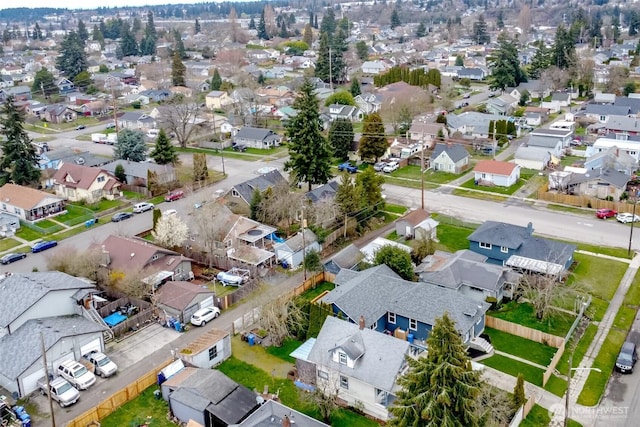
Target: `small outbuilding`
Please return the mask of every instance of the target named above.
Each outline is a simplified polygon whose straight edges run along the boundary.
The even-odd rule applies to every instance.
[[[306,254],[312,251],[320,252],[323,249],[317,240],[317,236],[310,229],[304,229],[304,231],[299,233],[282,243],[274,245],[274,249],[278,262],[286,262],[290,268],[295,268],[302,264],[303,261]]]
[[[179,320],[183,323],[189,322],[191,315],[201,308],[211,307],[215,305],[214,297],[215,293],[206,287],[185,281],[168,281],[157,290],[158,307],[166,312],[166,314]]]
[[[406,238],[425,238],[436,239],[436,228],[439,223],[431,217],[429,213],[422,209],[417,209],[407,214],[396,221],[395,226],[396,234],[399,236],[403,236]]]
[[[219,329],[213,329],[208,331],[178,351],[177,356],[187,364],[198,368],[209,369],[223,362],[231,356],[231,342],[230,333]]]

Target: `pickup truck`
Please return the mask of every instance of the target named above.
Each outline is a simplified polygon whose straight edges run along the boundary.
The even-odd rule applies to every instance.
[[[95,351],[87,354],[82,357],[81,362],[86,367],[93,373],[104,378],[112,376],[116,373],[118,368],[116,364],[112,361],[104,353]]]
[[[80,396],[79,391],[63,378],[57,377],[49,381],[49,388],[51,399],[57,402],[62,407],[69,406],[77,402]],[[47,381],[45,376],[38,381],[38,385],[43,395],[47,395]]]

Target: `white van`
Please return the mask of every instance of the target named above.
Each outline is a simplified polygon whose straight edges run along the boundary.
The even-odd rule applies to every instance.
[[[159,134],[159,130],[157,129],[149,129],[151,130],[147,131],[146,136],[150,138],[156,138]]]

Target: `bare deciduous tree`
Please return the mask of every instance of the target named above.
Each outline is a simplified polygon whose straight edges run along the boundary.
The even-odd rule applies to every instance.
[[[575,298],[580,290],[580,286],[576,284],[569,284],[558,281],[556,276],[552,274],[525,273],[521,277],[519,285],[519,289],[524,299],[525,299],[533,305],[536,315],[539,320],[546,320],[550,314],[558,310],[558,306],[566,305],[566,301]]]
[[[565,88],[570,77],[567,71],[559,68],[555,66],[551,66],[540,74],[540,78],[542,86],[553,91]]]
[[[263,192],[261,204],[260,205],[258,219],[260,221],[289,230],[304,204],[304,193],[293,191],[287,182],[281,182]]]
[[[99,247],[94,247],[87,250],[80,251],[68,248],[63,248],[53,253],[48,259],[47,268],[53,271],[61,271],[76,277],[84,277],[95,282],[98,286],[104,286],[108,284],[108,274],[105,268],[98,268],[106,263],[106,258]]]
[[[314,203],[312,209],[308,209],[308,222],[311,224],[317,225],[321,227],[326,228],[330,226],[338,220],[337,216],[340,212],[340,208],[332,197],[326,197]]]
[[[506,391],[501,390],[484,382],[480,388],[480,392],[476,398],[477,402],[476,407],[479,418],[485,421],[484,427],[499,427],[508,425],[515,412],[512,401]]]
[[[181,96],[175,96],[170,101],[163,117],[167,124],[168,129],[175,134],[178,142],[181,147],[186,147],[189,140],[196,128],[195,126],[200,109],[195,101]]]
[[[194,224],[195,244],[204,250],[209,258],[209,265],[212,266],[213,256],[225,256],[224,245],[224,240],[229,229],[230,225],[220,218],[228,216],[223,210],[228,209],[220,203],[209,203],[194,211],[194,215],[195,219]]]
[[[307,322],[307,314],[295,303],[294,299],[290,296],[283,295],[264,303],[260,305],[260,316],[259,323],[262,329],[266,330],[271,340],[272,344],[279,347],[285,339],[292,336],[291,331],[299,329],[299,325]]]

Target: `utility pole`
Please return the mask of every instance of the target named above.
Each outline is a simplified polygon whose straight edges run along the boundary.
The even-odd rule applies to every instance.
[[[424,210],[425,208],[424,185],[424,152],[425,148],[424,143],[424,139],[422,139],[421,142],[421,209]]]
[[[111,87],[112,103],[114,120],[116,136],[119,132],[119,129],[117,117],[117,109],[115,95],[113,85]]]
[[[306,248],[305,235],[305,231],[306,221],[304,216],[305,208],[303,205],[302,210],[302,224],[301,222],[302,228],[302,233],[303,251],[302,249],[303,255],[303,262],[302,260],[303,267],[304,281],[308,280],[307,279],[307,273],[305,260],[306,256]]]
[[[332,72],[332,49],[333,48],[329,47],[329,76],[330,90],[333,92]]]
[[[43,359],[47,391],[47,395],[49,404],[50,413],[51,417],[52,427],[56,427],[55,418],[53,407],[53,401],[51,397],[51,392],[49,376],[48,365],[46,355],[46,350],[44,342],[44,337],[42,332],[40,332],[41,348]]]
[[[42,96],[46,99],[46,98],[43,82],[40,82],[40,87],[42,92]]]

